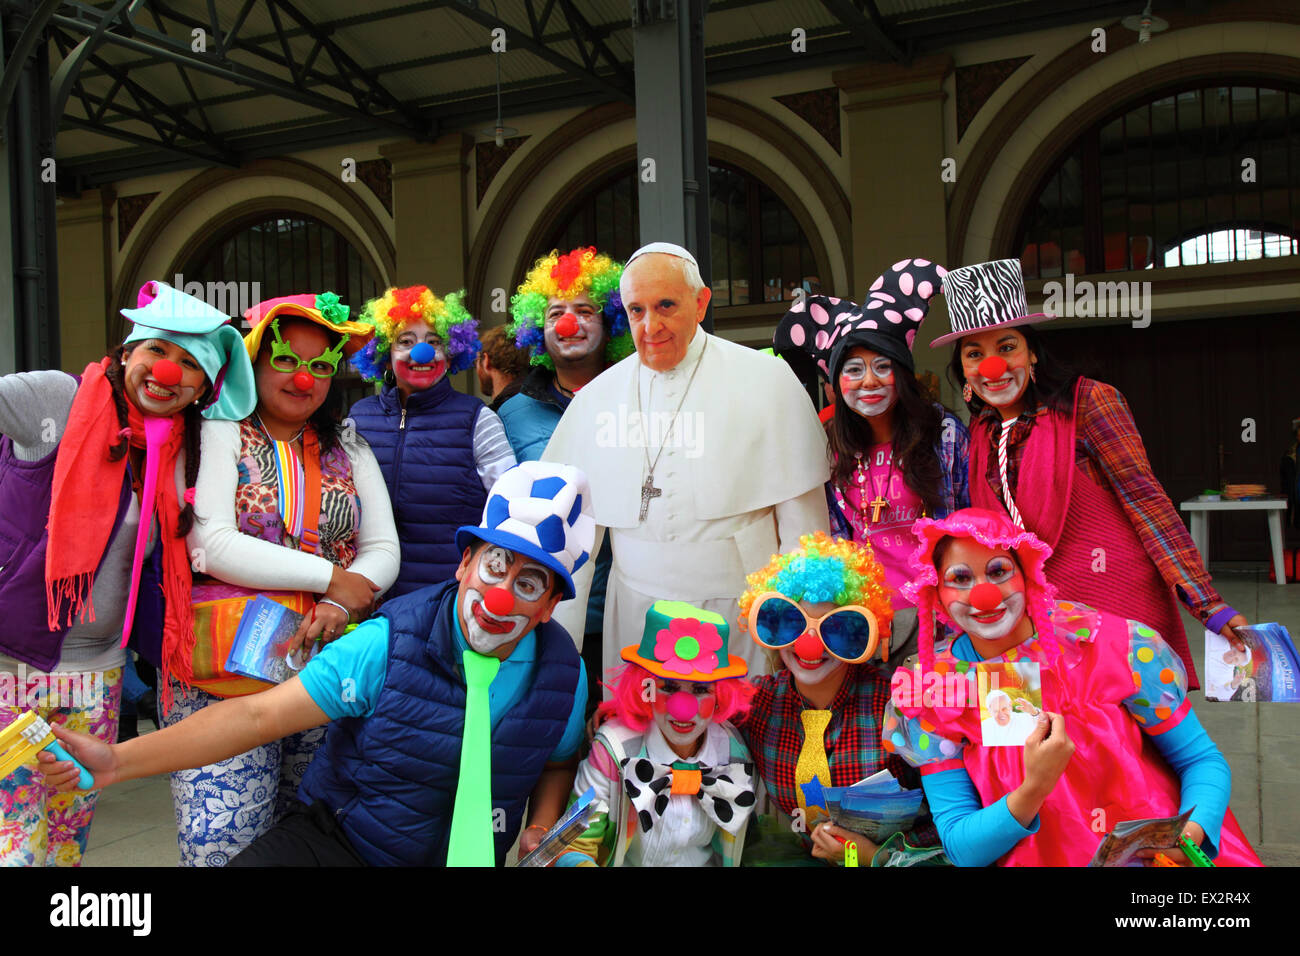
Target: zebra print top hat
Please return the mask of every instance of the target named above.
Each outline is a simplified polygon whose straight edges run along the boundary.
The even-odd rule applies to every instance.
[[[953,331],[932,341],[930,347],[936,347],[971,334],[995,328],[1008,327],[1048,321],[1057,317],[1047,313],[1029,314],[1021,265],[1019,259],[1003,259],[963,267],[949,271],[945,277],[943,290]]]

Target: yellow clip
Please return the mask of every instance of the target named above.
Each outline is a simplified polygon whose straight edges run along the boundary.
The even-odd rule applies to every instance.
[[[844,867],[859,867],[857,842],[849,841],[844,844]]]
[[[31,762],[37,752],[44,748],[55,739],[52,733],[48,732],[45,738],[38,743],[33,743],[25,732],[39,719],[35,712],[27,711],[2,730],[0,730],[0,779],[5,778],[23,764]]]

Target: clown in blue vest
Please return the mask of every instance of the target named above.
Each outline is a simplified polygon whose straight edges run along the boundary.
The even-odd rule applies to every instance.
[[[562,814],[574,777],[586,703],[586,674],[572,639],[551,616],[560,600],[573,597],[572,574],[589,559],[595,533],[587,478],[573,466],[527,461],[502,475],[492,487],[480,525],[460,527],[455,538],[463,556],[453,579],[386,602],[376,615],[320,651],[297,675],[266,693],[226,699],[164,730],[112,746],[86,735],[57,731],[72,755],[94,773],[94,787],[216,762],[301,730],[332,723],[288,815],[231,862],[235,865],[501,865],[529,814],[520,851],[531,850]],[[52,786],[75,790],[78,772],[73,763],[49,758],[40,764]]]

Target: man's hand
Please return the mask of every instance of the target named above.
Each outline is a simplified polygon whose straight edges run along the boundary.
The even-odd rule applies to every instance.
[[[55,736],[73,757],[94,775],[94,788],[98,789],[117,782],[119,764],[114,747],[93,736],[68,730],[55,723],[51,728]],[[76,791],[80,772],[73,762],[60,760],[52,753],[42,750],[36,755],[47,784],[62,792]]]
[[[533,851],[540,843],[548,831],[548,828],[539,824],[530,824],[520,837],[519,850],[519,857],[522,858]]]
[[[823,822],[814,827],[810,835],[813,842],[812,857],[835,862],[843,863],[845,841],[857,843],[859,860],[870,861],[880,847],[861,834],[828,822]]]
[[[1014,709],[1033,717],[1037,717],[1040,712],[1038,708],[1028,699],[1022,697],[1015,700]]]
[[[1230,619],[1221,630],[1221,634],[1228,640],[1233,647],[1240,651],[1246,651],[1248,649],[1245,643],[1235,632],[1235,628],[1248,626],[1248,621],[1243,615],[1237,614]]]

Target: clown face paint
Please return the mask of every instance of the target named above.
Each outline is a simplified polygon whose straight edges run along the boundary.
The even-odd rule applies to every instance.
[[[948,549],[939,572],[938,597],[950,618],[972,638],[992,644],[1017,636],[1022,640],[1029,634],[1016,635],[1027,626],[1033,628],[1026,615],[1027,605],[1024,576],[1011,554],[1005,548],[991,549],[970,538],[958,538]],[[1020,642],[1016,639],[1008,647]]]
[[[964,376],[967,382],[982,400],[1010,417],[1017,413],[1029,381],[1029,371],[1036,358],[1030,350],[1023,335],[1014,329],[995,329],[966,337],[961,341],[960,352]]]
[[[860,346],[854,346],[840,368],[838,379],[839,388],[847,406],[859,415],[873,417],[883,414],[891,408],[897,399],[897,391],[894,376],[893,363],[886,357]]]
[[[669,679],[657,678],[653,706],[654,722],[674,752],[683,757],[693,756],[699,750],[699,745],[716,708],[716,696],[710,683],[688,683]]]
[[[194,402],[204,390],[206,375],[196,360],[181,346],[163,339],[149,339],[136,343],[124,359],[123,377],[125,394],[132,404],[143,413],[160,417],[169,417],[183,411],[186,406]]]
[[[790,645],[779,650],[781,661],[795,678],[796,682],[803,685],[815,685],[823,683],[847,665],[827,651],[820,637],[812,631],[806,631]],[[814,620],[837,608],[833,602],[811,603],[799,600],[798,605]]]
[[[471,648],[481,654],[490,654],[503,646],[518,641],[543,620],[548,619],[556,601],[551,599],[554,574],[550,569],[498,545],[489,545],[462,561],[456,575],[460,585],[459,599],[463,632]]]
[[[445,347],[441,340],[430,326],[421,319],[404,326],[392,345],[391,354],[393,372],[398,384],[408,391],[414,392],[427,390],[437,383],[447,372],[447,361]],[[428,345],[431,349],[416,349],[422,344]]]
[[[606,343],[606,331],[601,311],[587,295],[579,295],[570,299],[550,298],[546,314],[543,332],[546,351],[553,360],[565,364],[579,362],[593,355],[603,356],[603,350]]]

